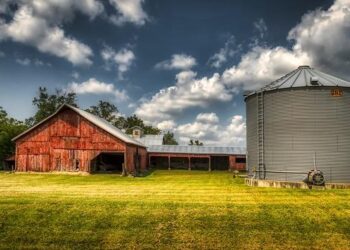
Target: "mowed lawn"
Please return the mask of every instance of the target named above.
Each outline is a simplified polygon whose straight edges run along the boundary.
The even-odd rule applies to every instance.
[[[41,249],[231,249],[350,249],[350,190],[328,190],[324,191],[259,188],[245,186],[241,178],[232,179],[232,174],[226,172],[172,171],[156,171],[146,177],[134,178],[111,175],[98,175],[82,176],[43,174],[0,174],[0,249],[24,248]]]

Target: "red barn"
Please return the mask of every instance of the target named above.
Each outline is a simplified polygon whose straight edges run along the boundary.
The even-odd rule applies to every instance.
[[[138,170],[145,170],[147,163],[147,155],[146,146],[140,142],[128,136],[118,129],[104,120],[97,117],[87,112],[68,105],[62,105],[55,113],[18,136],[13,139],[16,144],[16,171],[38,171],[42,172],[55,171],[79,171],[88,172],[121,171],[123,164],[128,172],[132,173]]]

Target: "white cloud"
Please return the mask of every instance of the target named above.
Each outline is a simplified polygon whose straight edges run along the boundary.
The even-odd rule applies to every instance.
[[[118,71],[121,77],[122,75],[122,74],[129,70],[130,67],[135,58],[135,57],[134,53],[130,50],[125,48],[122,48],[115,56],[115,61],[118,66]]]
[[[74,71],[74,73],[73,71],[71,75],[72,77],[73,78],[76,80],[79,79],[80,75],[78,72]]]
[[[43,66],[46,64],[44,62],[39,59],[35,59],[34,62],[35,65],[38,66]]]
[[[226,42],[225,43],[224,47],[222,48],[216,53],[211,57],[209,58],[208,63],[211,67],[218,68],[220,68],[223,64],[227,62],[229,58],[231,58],[238,53],[241,49],[241,45],[236,45],[234,36],[230,36]],[[237,47],[235,48],[234,48],[235,46]]]
[[[157,128],[164,131],[168,130],[172,130],[176,125],[176,123],[172,120],[165,120],[157,124]]]
[[[190,69],[196,65],[197,63],[195,58],[189,55],[183,54],[175,54],[173,55],[172,55],[171,59],[160,62],[155,65],[155,68],[160,69],[165,69],[169,70],[173,69],[186,70]]]
[[[145,11],[143,10],[142,5],[144,1],[145,0],[109,0],[109,1],[119,14],[110,16],[110,18],[111,22],[119,26],[124,24],[128,22],[141,26],[142,25],[144,25],[149,18]]]
[[[42,66],[51,66],[51,64],[50,63],[46,63],[40,60],[41,59],[34,58],[36,59],[22,58],[18,58],[17,57],[16,62],[19,64],[23,66],[28,66],[32,64],[39,67]]]
[[[299,51],[291,51],[282,47],[269,48],[255,47],[249,52],[243,55],[239,64],[225,70],[222,75],[223,82],[230,87],[242,87],[247,90],[252,90],[261,87],[278,78],[301,65],[306,64],[310,64],[311,60],[306,53]]]
[[[196,120],[196,121],[204,123],[218,123],[219,121],[219,120],[218,116],[214,113],[201,113],[197,115]]]
[[[210,78],[204,77],[199,79],[195,79],[196,73],[189,71],[177,74],[176,78],[177,80],[174,86],[162,89],[149,100],[145,100],[135,111],[136,114],[145,120],[152,123],[156,123],[164,120],[168,120],[179,115],[184,110],[193,107],[207,107],[210,103],[219,102],[226,102],[232,99],[232,93],[228,91],[222,83],[219,74],[213,74]]]
[[[295,42],[294,50],[299,50],[307,53],[309,57],[313,59],[313,64],[319,68],[342,74],[348,76],[350,61],[350,0],[338,0],[326,11],[318,10],[305,14],[300,23],[289,32],[288,38]]]
[[[348,70],[350,63],[350,0],[337,0],[328,10],[315,10],[304,15],[300,23],[289,32],[288,39],[295,44],[289,49],[279,46],[272,48],[257,46],[253,47],[249,52],[243,55],[239,64],[225,70],[222,75],[224,81],[229,87],[238,86],[243,86],[243,88],[249,90],[258,88],[263,86],[287,73],[301,65],[310,65],[319,69],[337,73],[349,79]]]
[[[114,85],[110,83],[107,83],[99,81],[94,78],[90,78],[90,79],[84,82],[80,83],[72,82],[72,83],[68,85],[68,91],[70,91],[74,92],[78,94],[106,94],[113,95],[115,96],[117,101],[124,101],[128,99],[128,97],[125,91],[116,89]]]
[[[50,0],[46,1],[36,0],[32,0],[24,1],[18,0],[19,8],[13,13],[8,13],[12,18],[8,22],[0,21],[0,39],[7,39],[32,46],[36,48],[41,52],[46,53],[63,58],[75,65],[88,65],[92,64],[91,57],[93,53],[90,47],[73,38],[66,35],[62,27],[63,23],[73,19],[76,11],[78,11],[88,16],[92,19],[103,11],[103,5],[95,0],[69,1],[62,1]],[[2,7],[3,9],[7,10],[6,8]]]
[[[245,146],[245,133],[246,125],[244,120],[242,116],[236,115],[231,118],[230,123],[226,125],[222,125],[218,123],[219,121],[218,119],[210,120],[203,120],[200,113],[198,114],[196,120],[192,123],[188,123],[180,125],[174,129],[175,133],[179,136],[181,144],[187,144],[190,139],[199,140],[205,144],[203,145],[226,146]],[[216,113],[211,113],[210,116],[218,118],[217,117]]]
[[[104,8],[102,3],[96,0],[63,0],[59,1],[55,0],[44,0],[46,1],[38,0],[19,0],[20,3],[29,7],[33,9],[34,15],[42,18],[46,20],[50,23],[54,23],[58,24],[63,22],[70,21],[74,18],[76,10],[77,11],[87,16],[91,19],[93,19],[97,16],[103,12]]]
[[[138,106],[134,103],[129,103],[128,106],[128,108],[133,109],[137,107]]]
[[[29,58],[25,58],[21,59],[19,58],[15,60],[17,61],[16,62],[21,65],[24,66],[29,66],[31,64],[31,60]]]
[[[132,50],[131,50],[127,48],[123,48],[121,49],[117,52],[110,47],[109,46],[105,46],[105,47],[101,52],[101,57],[102,57],[106,64],[106,69],[109,70],[111,69],[111,65],[116,65],[118,73],[118,77],[119,79],[123,79],[124,78],[124,74],[129,70],[132,64],[136,57],[135,56]]]
[[[264,20],[264,19],[261,18],[259,19],[253,23],[255,29],[258,33],[259,38],[262,39],[265,37],[268,30],[267,26]]]

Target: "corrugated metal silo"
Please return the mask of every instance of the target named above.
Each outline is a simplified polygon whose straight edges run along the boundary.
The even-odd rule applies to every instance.
[[[247,145],[248,169],[251,175],[257,169],[256,176],[262,179],[289,180],[300,181],[305,179],[308,171],[316,167],[323,172],[327,182],[350,182],[350,82],[348,82],[306,66],[300,66],[299,68],[259,90],[246,95],[247,127]]]

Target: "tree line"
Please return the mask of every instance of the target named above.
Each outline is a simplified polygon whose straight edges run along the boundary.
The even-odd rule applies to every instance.
[[[2,167],[5,159],[15,153],[15,146],[11,139],[54,113],[61,105],[66,104],[79,108],[77,101],[77,95],[73,92],[66,92],[62,90],[56,89],[54,93],[49,93],[46,87],[39,87],[37,95],[33,98],[32,103],[35,106],[36,110],[35,114],[31,117],[22,121],[9,117],[8,113],[0,106],[0,168]],[[133,127],[138,126],[142,128],[145,134],[151,134],[156,135],[161,133],[161,130],[153,126],[145,124],[145,122],[135,114],[127,117],[120,115],[118,108],[113,104],[107,101],[100,100],[97,104],[89,107],[86,111],[89,112],[106,120],[118,128],[130,134]],[[174,137],[174,134],[168,131],[164,135],[163,144],[174,145],[178,144]]]

